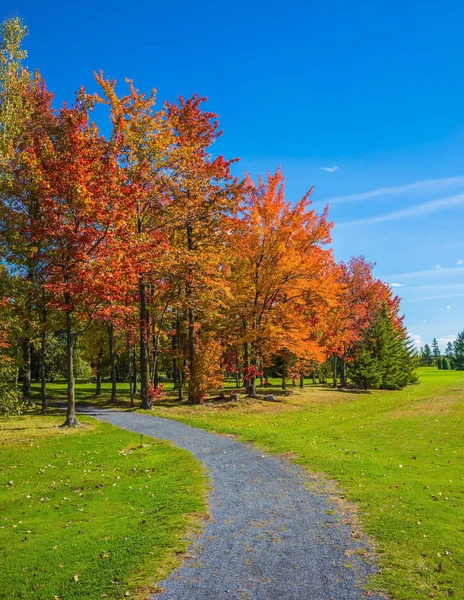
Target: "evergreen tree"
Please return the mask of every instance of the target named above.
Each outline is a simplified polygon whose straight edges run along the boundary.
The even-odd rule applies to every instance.
[[[448,361],[448,366],[451,370],[455,368],[455,364],[454,347],[452,342],[448,342],[446,347],[445,354],[446,357]]]
[[[443,362],[441,357],[438,357],[437,360],[437,366],[440,371],[443,367]]]
[[[370,386],[385,389],[401,389],[406,386],[417,382],[415,371],[417,364],[417,354],[411,341],[406,335],[403,327],[395,322],[385,306],[384,306],[370,328],[365,332],[362,342],[358,345],[354,358],[353,365],[350,371],[350,375],[353,380],[364,387],[367,381]]]
[[[443,359],[442,357],[442,369],[445,370],[449,370],[450,368],[450,364],[448,358],[444,357]]]
[[[350,377],[357,386],[362,387],[365,391],[369,388],[378,388],[380,385],[382,377],[379,362],[371,353],[366,344],[361,344],[356,354],[356,358],[350,368]]]
[[[464,370],[464,330],[458,334],[457,338],[454,343],[454,347],[455,367],[456,370]]]
[[[433,363],[433,357],[432,352],[429,345],[425,344],[421,357],[421,365],[424,366],[431,366]]]
[[[432,343],[432,353],[436,364],[438,365],[438,360],[440,356],[440,351],[437,339],[435,338],[433,338]]]

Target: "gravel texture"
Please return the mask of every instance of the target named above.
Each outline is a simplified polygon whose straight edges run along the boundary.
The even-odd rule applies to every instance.
[[[365,598],[363,591],[367,576],[375,571],[373,563],[358,556],[355,552],[366,548],[366,541],[353,539],[349,525],[343,524],[341,516],[327,494],[307,490],[311,478],[304,470],[285,459],[266,454],[250,445],[177,422],[173,420],[120,411],[80,409],[86,413],[125,429],[169,441],[191,452],[205,467],[209,475],[212,488],[209,500],[210,517],[201,536],[193,543],[183,564],[159,585],[165,590],[152,598],[158,600],[349,600]],[[380,596],[368,595],[372,600],[380,600]]]

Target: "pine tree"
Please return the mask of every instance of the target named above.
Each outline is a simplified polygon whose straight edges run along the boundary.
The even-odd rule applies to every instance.
[[[433,357],[432,352],[429,345],[425,344],[421,357],[421,365],[424,366],[431,366],[433,363]]]
[[[432,343],[432,351],[433,357],[437,365],[438,365],[438,360],[440,356],[440,351],[437,339],[435,338],[433,338]]]
[[[449,364],[448,366],[451,370],[455,368],[455,364],[454,347],[452,342],[448,342],[446,347],[445,354]]]
[[[389,312],[386,306],[384,306],[370,328],[365,332],[363,342],[359,345],[354,358],[353,366],[350,372],[353,380],[353,371],[364,371],[370,375],[371,381],[378,381],[377,387],[384,389],[401,389],[406,386],[417,382],[415,371],[417,364],[417,356],[411,340],[407,337],[401,323],[397,323]],[[376,365],[378,378],[374,377],[372,373]],[[373,361],[367,360],[366,350]]]
[[[380,385],[382,377],[379,362],[376,358],[372,356],[366,344],[361,344],[357,351],[356,358],[352,365],[350,367],[350,377],[357,386],[362,387],[366,392],[368,388],[378,388]]]
[[[443,361],[441,357],[438,357],[437,360],[437,366],[439,370],[443,369]]]
[[[458,334],[457,338],[454,343],[455,368],[457,370],[464,370],[464,330]]]
[[[445,370],[449,370],[450,368],[450,364],[448,358],[444,357],[443,359],[442,357],[442,369]]]

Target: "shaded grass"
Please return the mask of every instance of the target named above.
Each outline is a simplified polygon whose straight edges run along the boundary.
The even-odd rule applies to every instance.
[[[29,414],[22,417],[0,421],[0,557],[0,599],[94,599],[104,597],[117,600],[128,596],[146,598],[155,581],[163,579],[178,562],[177,555],[186,549],[187,542],[183,537],[204,510],[205,477],[199,463],[187,452],[160,441],[142,436],[81,416],[84,427],[74,430],[62,430],[57,427],[63,420],[63,414],[45,416]]]

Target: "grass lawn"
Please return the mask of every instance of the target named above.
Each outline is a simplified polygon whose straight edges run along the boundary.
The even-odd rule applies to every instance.
[[[382,572],[371,581],[372,585],[386,591],[396,600],[410,600],[420,598],[464,598],[464,464],[463,457],[464,373],[424,368],[419,371],[420,384],[399,392],[384,392],[360,393],[339,391],[318,387],[305,390],[275,403],[245,400],[241,405],[208,405],[200,407],[156,407],[155,413],[176,418],[190,424],[223,433],[233,433],[268,450],[292,454],[296,461],[311,471],[321,472],[340,482],[345,497],[357,504],[364,529],[374,538],[381,560]]]
[[[237,403],[214,403],[197,406],[180,405],[171,399],[156,406],[153,414],[175,418],[192,425],[223,433],[232,433],[271,451],[288,454],[310,471],[322,473],[339,482],[344,496],[357,504],[362,525],[376,543],[383,571],[372,580],[371,585],[386,590],[395,600],[409,600],[421,598],[447,598],[464,599],[464,486],[463,435],[464,373],[425,368],[419,370],[420,384],[399,392],[376,391],[369,393],[335,391],[327,387],[311,386],[286,397],[279,395],[274,403],[244,399]]]
[[[137,435],[81,416],[84,427],[72,431],[58,429],[64,414],[46,416],[30,413],[22,417],[0,420],[0,597],[6,600],[33,599],[46,600],[147,598],[149,590],[177,564],[176,556],[186,548],[185,532],[194,529],[205,509],[205,477],[200,465],[189,453],[157,440]]]

